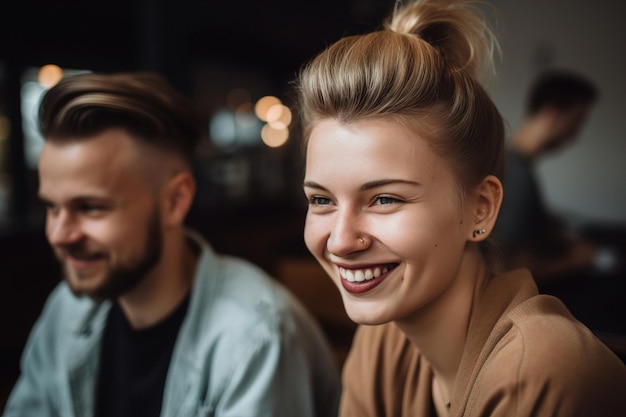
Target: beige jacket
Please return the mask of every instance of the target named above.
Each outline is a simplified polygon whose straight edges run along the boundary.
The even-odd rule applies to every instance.
[[[517,270],[491,279],[470,318],[469,335],[463,355],[451,401],[450,416],[562,417],[591,416],[626,416],[626,366],[582,324],[575,319],[557,298],[539,294],[531,276],[524,270]],[[436,416],[431,395],[432,370],[418,350],[393,323],[379,326],[360,326],[343,371],[344,390],[340,414],[344,417],[365,417],[402,416],[421,417]]]

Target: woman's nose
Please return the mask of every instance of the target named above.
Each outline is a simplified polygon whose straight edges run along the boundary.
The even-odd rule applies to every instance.
[[[336,256],[345,256],[351,253],[364,250],[368,247],[369,241],[363,227],[363,222],[358,213],[347,211],[343,212],[339,212],[327,242],[327,248],[329,252]]]

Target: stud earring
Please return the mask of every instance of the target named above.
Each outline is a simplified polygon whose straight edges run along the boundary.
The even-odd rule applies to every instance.
[[[474,230],[472,235],[474,239],[477,235],[480,235],[486,233],[486,230],[484,229],[477,229],[479,230]]]

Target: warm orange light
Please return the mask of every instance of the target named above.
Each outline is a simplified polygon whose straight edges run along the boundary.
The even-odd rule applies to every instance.
[[[38,81],[42,87],[48,89],[52,87],[58,83],[62,79],[63,75],[63,70],[58,66],[53,64],[49,64],[41,67],[38,73]]]
[[[273,106],[268,110],[267,115],[267,121],[273,128],[280,129],[286,129],[292,121],[292,114],[290,109],[286,105],[278,104]]]
[[[267,117],[269,109],[273,106],[281,103],[280,99],[276,97],[272,96],[265,96],[258,100],[255,106],[255,113],[258,118],[263,121],[268,121]]]
[[[274,128],[268,124],[265,124],[261,131],[261,137],[264,143],[268,146],[273,148],[282,146],[288,140],[289,134],[288,129],[278,129]]]

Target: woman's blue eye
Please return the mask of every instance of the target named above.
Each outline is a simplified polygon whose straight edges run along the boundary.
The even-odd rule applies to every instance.
[[[331,200],[330,199],[325,197],[314,196],[309,199],[309,204],[316,205],[327,205],[331,204]]]
[[[381,205],[385,205],[392,204],[398,202],[398,200],[394,198],[385,196],[380,196],[375,198],[375,203]]]

